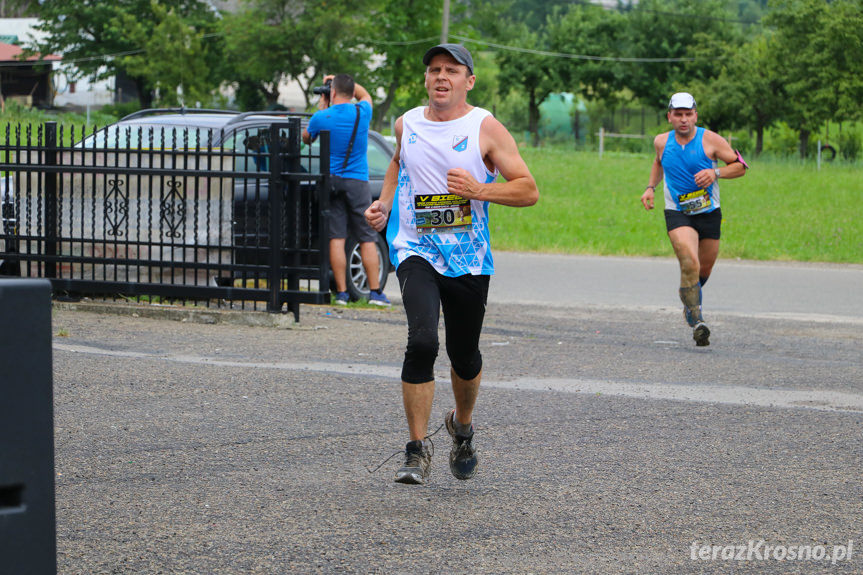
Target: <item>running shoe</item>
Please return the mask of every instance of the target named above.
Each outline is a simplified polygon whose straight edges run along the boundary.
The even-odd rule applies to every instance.
[[[391,306],[391,302],[387,297],[382,291],[375,291],[370,291],[368,302],[369,304],[378,306],[385,307]]]
[[[350,299],[348,292],[339,292],[335,295],[334,302],[337,305],[346,305],[349,303]]]
[[[471,478],[475,475],[478,462],[475,448],[472,443],[474,433],[472,428],[470,435],[464,436],[457,434],[455,430],[454,415],[455,409],[449,411],[445,418],[446,429],[453,440],[453,444],[449,456],[449,463],[451,472],[455,478],[462,480],[466,480]]]
[[[424,484],[430,473],[432,453],[428,449],[421,440],[407,442],[405,452],[405,464],[396,472],[394,480],[396,482],[406,484]]]
[[[693,338],[695,342],[697,347],[709,346],[709,342],[710,330],[708,326],[705,322],[701,321],[696,324],[693,331]]]

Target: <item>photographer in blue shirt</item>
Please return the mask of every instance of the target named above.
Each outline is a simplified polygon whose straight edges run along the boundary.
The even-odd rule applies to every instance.
[[[330,206],[330,263],[337,290],[335,303],[346,306],[350,298],[347,290],[345,244],[349,228],[360,244],[360,251],[370,290],[369,304],[389,307],[390,302],[380,289],[379,266],[376,245],[377,234],[365,220],[364,211],[372,201],[368,180],[368,167],[367,156],[368,132],[372,114],[372,100],[368,91],[346,74],[324,76],[324,87],[315,90],[321,94],[318,103],[319,109],[311,118],[302,138],[307,145],[316,139],[322,130],[330,130],[330,169],[333,185]]]

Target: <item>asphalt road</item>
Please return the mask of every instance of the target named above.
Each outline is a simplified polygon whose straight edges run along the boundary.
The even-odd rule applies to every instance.
[[[475,417],[481,470],[467,483],[450,476],[446,461],[450,443],[443,430],[432,437],[436,450],[430,484],[410,487],[391,482],[406,438],[398,378],[406,331],[399,300],[390,311],[304,306],[298,327],[249,326],[248,314],[101,307],[97,313],[57,304],[53,317],[59,573],[66,574],[141,573],[638,573],[863,573],[863,491],[859,482],[863,448],[863,313],[855,296],[863,281],[861,267],[755,264],[720,261],[704,298],[713,333],[710,348],[695,348],[676,299],[676,264],[668,260],[500,255],[483,336],[484,380]],[[438,385],[431,433],[452,403],[444,357],[436,365]]]
[[[657,310],[680,305],[676,289],[679,284],[679,268],[675,258],[637,258],[582,256],[495,252],[496,273],[490,294],[490,302],[565,306],[619,307],[644,310]],[[805,319],[863,320],[863,265],[814,264],[738,261],[720,259],[704,291],[705,310],[759,317],[783,317]],[[387,288],[388,294],[398,298],[398,286],[394,273]]]

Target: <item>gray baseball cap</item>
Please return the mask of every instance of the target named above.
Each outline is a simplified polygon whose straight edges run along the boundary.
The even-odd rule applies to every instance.
[[[453,57],[457,62],[467,67],[470,74],[473,74],[473,61],[470,52],[463,46],[459,44],[449,43],[445,43],[436,46],[428,50],[423,57],[423,64],[427,66],[433,56],[442,53],[447,53]]]

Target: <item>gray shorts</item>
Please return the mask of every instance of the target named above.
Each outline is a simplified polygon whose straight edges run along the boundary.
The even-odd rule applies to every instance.
[[[370,188],[367,181],[336,176],[332,176],[333,190],[330,200],[329,239],[344,239],[348,237],[348,232],[360,242],[375,242],[378,234],[368,223],[365,218],[364,213],[372,201]]]

